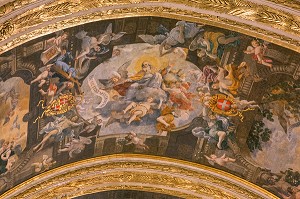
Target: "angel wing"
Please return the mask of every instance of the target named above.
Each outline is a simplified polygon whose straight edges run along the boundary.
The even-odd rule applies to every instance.
[[[118,68],[117,73],[122,77],[120,78],[127,79],[128,77],[128,73],[127,69],[130,64],[131,64],[131,60],[128,61],[123,64]]]
[[[108,34],[112,33],[112,23],[110,23],[107,27],[104,34]]]
[[[156,36],[148,35],[138,35],[138,37],[140,37],[143,41],[152,45],[160,44],[168,37],[165,35],[154,35]]]
[[[158,31],[159,34],[164,35],[168,35],[170,31],[164,26],[161,24],[160,24],[157,31]]]
[[[120,38],[126,34],[126,32],[120,32],[116,34],[111,38],[112,41],[116,40]]]
[[[39,69],[39,70],[42,74],[45,70],[46,72],[46,70],[48,66],[49,65],[46,65],[40,68]],[[51,65],[52,65],[52,64],[51,63]]]
[[[76,38],[81,39],[83,39],[86,35],[87,37],[87,33],[89,32],[87,32],[83,30],[79,32],[75,35]]]
[[[92,142],[92,140],[90,138],[79,136],[80,142],[84,144],[91,144]]]

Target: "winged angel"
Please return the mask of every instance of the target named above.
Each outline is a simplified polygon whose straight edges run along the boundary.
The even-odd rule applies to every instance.
[[[192,38],[196,36],[199,32],[203,31],[202,26],[203,25],[198,25],[194,23],[191,23],[183,21],[178,21],[180,22],[177,22],[175,27],[170,31],[167,29],[162,25],[161,24],[158,28],[159,35],[137,35],[144,41],[152,45],[160,44],[159,50],[160,52],[160,56],[162,56],[169,53],[176,52],[176,50],[182,53],[182,54],[186,54],[185,53],[182,48],[178,47],[180,44],[184,44],[186,39]]]
[[[78,39],[82,40],[81,47],[81,51],[79,55],[74,59],[79,61],[78,66],[81,70],[83,62],[88,59],[92,59],[96,58],[92,55],[99,54],[104,54],[108,52],[109,51],[105,46],[110,44],[111,41],[114,41],[122,37],[126,32],[113,33],[112,28],[112,23],[110,23],[103,34],[100,34],[94,37],[95,36],[88,36],[88,32],[87,32],[83,30],[79,32],[75,35]]]

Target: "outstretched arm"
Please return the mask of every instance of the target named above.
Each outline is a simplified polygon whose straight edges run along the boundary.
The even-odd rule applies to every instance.
[[[79,54],[75,59],[76,60],[77,60],[88,54],[90,51],[90,50],[91,49],[87,48]]]
[[[209,157],[205,155],[203,155],[207,158],[206,159],[211,161],[214,160]]]
[[[124,145],[128,145],[133,144],[133,142],[132,140],[127,143]]]

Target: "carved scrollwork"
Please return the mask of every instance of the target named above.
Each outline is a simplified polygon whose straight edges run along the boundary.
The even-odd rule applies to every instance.
[[[59,0],[26,11],[22,14],[11,18],[3,24],[0,40],[2,44],[7,40],[6,45],[2,45],[0,49],[0,54],[18,45],[42,35],[61,29],[74,26],[93,21],[116,18],[134,16],[155,16],[175,18],[207,24],[240,32],[248,35],[266,40],[291,49],[300,52],[299,37],[300,21],[299,16],[294,15],[274,7],[258,4],[245,0],[186,0],[182,1],[176,0],[169,1],[163,0],[142,1],[124,0],[117,1],[113,0],[92,1],[80,0],[66,2]],[[55,19],[51,25],[47,25],[50,21]],[[30,30],[30,31],[21,35],[20,33]],[[278,3],[287,4],[278,0]],[[54,25],[59,28],[52,29]],[[207,14],[212,12],[217,14]]]
[[[196,164],[173,159],[141,155],[123,154],[119,155],[104,156],[74,163],[41,174],[15,187],[2,195],[2,198],[63,198],[70,198],[78,196],[102,191],[123,189],[140,190],[155,192],[177,196],[185,198],[198,198],[210,196],[210,197],[231,199],[242,198],[250,198],[254,199],[265,198],[277,198],[264,190],[248,182],[242,180],[234,176],[221,171]]]

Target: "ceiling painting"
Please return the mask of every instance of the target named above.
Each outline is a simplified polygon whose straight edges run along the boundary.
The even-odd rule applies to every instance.
[[[1,121],[0,132],[1,148],[0,173],[0,187],[2,193],[31,177],[56,167],[88,158],[120,153],[134,153],[169,157],[189,161],[223,170],[256,184],[279,197],[284,198],[298,197],[300,180],[299,175],[299,137],[300,127],[299,104],[300,75],[299,54],[263,40],[232,31],[206,25],[166,18],[150,17],[136,17],[95,22],[59,31],[31,41],[2,54],[0,58],[1,83],[0,92]]]

